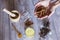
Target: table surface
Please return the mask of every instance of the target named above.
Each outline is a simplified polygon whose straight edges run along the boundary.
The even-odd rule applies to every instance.
[[[38,0],[0,0],[0,40],[60,40],[60,12],[59,14],[60,10],[59,12],[60,8],[60,7],[57,7],[55,13],[49,18],[50,24],[51,22],[50,26],[51,30],[51,34],[48,34],[45,39],[44,39],[40,37],[39,36],[38,32],[39,34],[39,30],[41,26],[41,20],[37,19],[34,15],[34,5],[38,2],[40,1]],[[23,34],[23,37],[19,39],[17,36],[17,35],[14,29],[13,28],[11,23],[13,23],[13,22],[10,21],[9,17],[10,16],[5,13],[6,12],[1,11],[4,9],[2,8],[6,8],[10,10],[15,9],[19,11],[19,13],[20,11],[22,15],[23,14],[20,19],[19,22],[13,24],[15,24],[15,25],[19,31]],[[33,25],[34,31],[35,29],[35,34],[34,38],[30,38],[32,39],[26,37],[25,33],[24,32],[24,26],[25,28],[24,24],[24,20],[28,18],[28,17],[32,20],[34,24]],[[24,15],[24,16],[23,17],[23,15]]]

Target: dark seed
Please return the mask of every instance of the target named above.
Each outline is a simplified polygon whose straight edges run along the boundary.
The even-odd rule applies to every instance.
[[[49,27],[50,23],[48,19],[46,18],[42,20],[44,28],[45,27]]]
[[[50,29],[46,28],[42,28],[41,30],[40,28],[40,34],[39,32],[40,37],[44,37],[49,33]]]

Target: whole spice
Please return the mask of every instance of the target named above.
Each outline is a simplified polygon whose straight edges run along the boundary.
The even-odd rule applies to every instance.
[[[27,27],[24,28],[30,27],[32,27],[30,26],[34,23],[30,20],[28,18],[25,22],[25,26]]]
[[[42,20],[42,23],[44,27],[49,27],[50,25],[49,19],[47,18],[46,18]]]
[[[39,32],[40,37],[45,38],[45,36],[49,33],[50,29],[42,27],[44,28],[40,29],[40,34]]]
[[[46,18],[42,20],[42,23],[44,27],[43,26],[40,30],[40,34],[39,32],[40,37],[44,38],[50,31],[50,27],[48,26],[50,26],[50,22],[49,22],[48,18]]]
[[[42,1],[38,3],[35,5],[35,10],[34,10],[35,15],[37,18],[42,18],[43,19],[44,17],[46,17],[46,16],[51,16],[51,13],[55,10],[52,11],[52,9],[55,9],[54,6],[58,5],[60,2],[59,0],[57,0],[53,2],[50,1],[47,3],[47,1],[44,0],[45,2],[42,3]],[[46,4],[43,4],[43,3],[46,3]],[[48,5],[47,4],[48,4]],[[47,5],[47,6],[46,6]]]

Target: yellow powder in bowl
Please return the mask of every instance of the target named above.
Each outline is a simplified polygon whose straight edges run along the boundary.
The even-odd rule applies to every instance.
[[[31,37],[33,37],[35,32],[33,28],[28,27],[25,32],[26,34],[26,36]]]

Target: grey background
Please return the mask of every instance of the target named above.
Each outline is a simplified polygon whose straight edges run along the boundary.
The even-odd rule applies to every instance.
[[[40,0],[0,0],[0,40],[56,40],[60,40],[60,12],[59,14],[60,10],[60,6],[56,8],[56,10],[54,14],[49,18],[51,25],[50,23],[51,33],[53,34],[48,34],[45,39],[41,39],[38,34],[39,32],[39,30],[41,26],[41,20],[37,19],[34,15],[34,5]],[[13,28],[11,24],[12,23],[9,18],[9,14],[8,16],[5,12],[1,11],[4,9],[2,8],[8,8],[6,9],[11,10],[15,9],[19,11],[22,15],[21,18],[18,23],[14,23],[19,31],[23,34],[23,37],[19,39],[17,37],[17,35]],[[33,25],[35,32],[35,34],[34,38],[31,39],[27,38],[24,32],[24,26],[25,28],[24,24],[24,21],[29,17],[34,23],[34,25]]]

